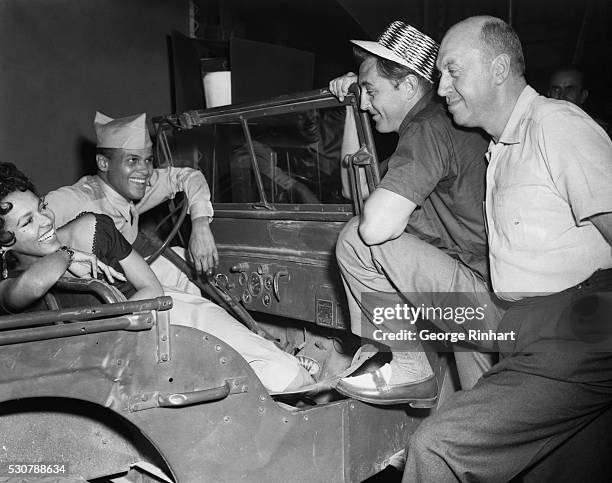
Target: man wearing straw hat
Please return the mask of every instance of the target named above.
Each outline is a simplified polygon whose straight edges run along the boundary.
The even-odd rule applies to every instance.
[[[405,312],[388,317],[380,317],[393,307],[438,308],[442,305],[457,305],[449,294],[463,293],[467,305],[480,306],[487,314],[481,320],[469,322],[445,320],[446,328],[460,332],[471,328],[494,329],[500,313],[489,293],[486,242],[482,211],[484,188],[486,140],[481,132],[461,129],[454,125],[445,109],[433,96],[435,61],[439,45],[430,38],[411,26],[396,20],[388,26],[377,41],[353,41],[360,64],[358,77],[351,73],[330,82],[330,92],[342,99],[352,83],[358,81],[361,90],[360,107],[370,113],[379,132],[398,132],[398,146],[388,161],[388,170],[379,185],[366,201],[362,216],[352,219],[340,234],[337,246],[337,257],[348,296],[352,331],[366,338],[381,341],[392,350],[391,362],[372,372],[342,379],[337,386],[338,391],[355,398],[377,404],[409,403],[416,407],[435,406],[438,391],[437,382],[421,344],[420,333]],[[491,364],[490,355],[475,352],[455,353],[463,388],[470,387]],[[383,335],[413,334],[393,339]]]

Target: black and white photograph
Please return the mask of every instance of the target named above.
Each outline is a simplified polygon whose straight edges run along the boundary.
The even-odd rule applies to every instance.
[[[612,0],[0,0],[0,483],[609,483],[612,475]]]

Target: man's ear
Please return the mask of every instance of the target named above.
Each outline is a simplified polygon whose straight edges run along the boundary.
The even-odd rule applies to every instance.
[[[400,83],[401,88],[405,90],[409,99],[413,97],[418,91],[419,85],[419,81],[416,75],[412,74],[408,74]]]
[[[580,101],[579,106],[582,106],[588,97],[589,93],[588,89],[583,89],[580,95]]]
[[[494,80],[497,85],[503,84],[509,76],[511,72],[511,62],[510,57],[506,54],[502,53],[493,59],[492,64],[493,74]]]
[[[102,172],[106,172],[108,170],[110,161],[107,157],[101,154],[96,154],[96,162],[98,170]]]

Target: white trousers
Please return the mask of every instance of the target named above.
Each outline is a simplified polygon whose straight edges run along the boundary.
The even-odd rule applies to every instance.
[[[170,320],[172,324],[192,327],[211,334],[229,345],[241,355],[249,364],[262,383],[269,391],[280,392],[285,390],[303,370],[295,357],[279,349],[275,344],[252,332],[234,318],[221,307],[201,296],[200,290],[178,268],[165,258],[160,257],[150,266],[162,284],[165,294],[173,298],[173,307],[170,311]],[[185,254],[184,249],[173,246],[172,250],[184,258]]]

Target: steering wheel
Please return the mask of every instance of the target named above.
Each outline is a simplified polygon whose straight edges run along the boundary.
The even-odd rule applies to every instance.
[[[146,258],[146,262],[150,265],[163,253],[175,236],[182,225],[187,213],[188,207],[188,203],[186,197],[185,197],[182,202],[173,210],[157,225],[156,230],[169,218],[175,215],[180,208],[180,212],[170,232],[163,242],[156,249],[150,256]]]
[[[304,176],[292,174],[292,177],[296,182],[291,188],[280,191],[275,201],[278,203],[290,203],[313,204],[317,204],[321,202],[308,186],[310,180]]]
[[[170,262],[174,264],[177,268],[187,275],[192,282],[212,299],[216,303],[227,308],[229,312],[234,314],[238,321],[240,322],[253,332],[261,336],[270,340],[275,341],[274,337],[269,334],[262,328],[257,323],[244,307],[239,302],[232,294],[227,291],[221,290],[214,280],[211,273],[207,273],[205,284],[197,278],[193,278],[193,267],[190,263],[183,259],[170,249],[167,255]],[[180,213],[171,231],[165,239],[146,260],[149,265],[153,263],[165,250],[180,228],[186,216],[188,207],[188,200],[184,198],[181,205],[178,206],[158,224],[157,228],[180,209]],[[145,235],[154,244],[156,242],[149,237]]]

